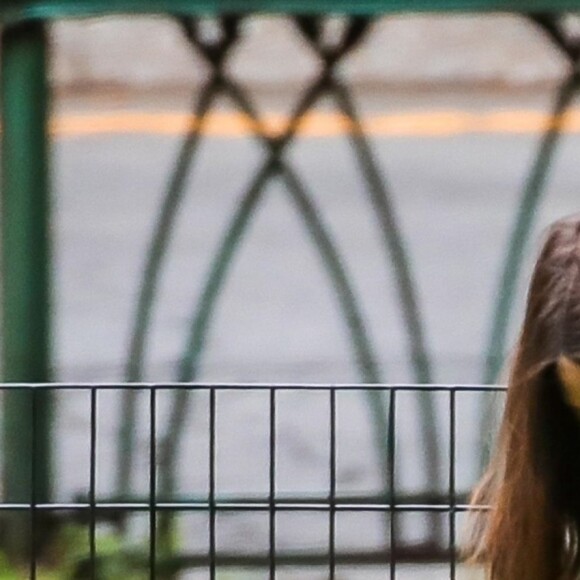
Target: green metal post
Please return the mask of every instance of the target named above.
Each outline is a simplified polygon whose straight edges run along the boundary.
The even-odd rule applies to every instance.
[[[47,67],[47,38],[44,24],[39,21],[4,27],[2,34],[1,60],[2,128],[2,251],[2,329],[3,381],[8,382],[50,382],[50,300],[49,278],[50,272],[48,143],[47,130],[48,104]],[[30,391],[6,392],[3,397],[3,488],[5,501],[23,503],[48,501],[50,496],[51,433],[51,396],[48,391],[36,392],[34,420],[32,410],[32,395]],[[16,530],[11,526],[7,547],[22,552],[25,540],[20,517]],[[34,436],[35,458],[31,457]]]

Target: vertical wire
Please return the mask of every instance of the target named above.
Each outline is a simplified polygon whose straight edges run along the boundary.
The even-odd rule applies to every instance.
[[[150,446],[149,469],[149,561],[149,576],[150,580],[155,580],[156,576],[156,551],[157,529],[156,498],[156,422],[156,389],[150,386]]]
[[[37,499],[37,463],[38,459],[37,454],[37,427],[38,413],[36,392],[36,388],[31,388],[31,412],[32,416],[31,427],[31,447],[30,451],[31,467],[31,486],[30,509],[31,534],[30,537],[30,580],[36,580],[37,576],[37,511],[36,507]]]
[[[330,462],[329,466],[330,486],[329,536],[329,580],[335,580],[335,575],[336,563],[335,559],[336,537],[336,464],[337,458],[336,435],[336,391],[333,387],[330,391]]]
[[[450,416],[450,422],[449,465],[449,501],[450,505],[449,514],[449,542],[450,564],[450,580],[455,580],[456,576],[456,483],[455,478],[456,448],[456,392],[454,388],[450,392],[450,406],[449,410]]]
[[[396,412],[396,399],[397,389],[393,388],[390,395],[389,418],[388,460],[389,467],[390,515],[391,513],[390,526],[390,580],[395,580],[396,576],[396,496],[395,463],[395,436],[396,430],[395,426]]]
[[[97,442],[96,438],[97,432],[97,387],[91,387],[90,414],[90,463],[89,486],[89,504],[90,508],[89,517],[89,544],[90,580],[96,580],[96,448]]]
[[[269,446],[270,450],[269,465],[269,580],[275,580],[276,576],[276,518],[275,503],[276,481],[276,390],[273,386],[270,391],[270,411]]]
[[[215,499],[216,477],[216,392],[215,388],[210,388],[209,393],[209,548],[210,570],[210,580],[216,580],[216,510]]]

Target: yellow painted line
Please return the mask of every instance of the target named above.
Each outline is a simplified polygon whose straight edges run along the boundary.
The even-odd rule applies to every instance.
[[[362,122],[364,130],[367,134],[379,137],[442,137],[466,134],[531,134],[546,130],[551,125],[550,116],[535,110],[512,110],[470,113],[465,111],[441,110],[374,115],[365,116]],[[149,135],[178,135],[189,129],[197,126],[200,121],[185,113],[160,111],[156,112],[127,112],[91,114],[79,114],[58,116],[52,120],[50,129],[54,136],[67,138],[112,135],[136,134]],[[328,112],[315,112],[307,115],[301,120],[297,133],[301,136],[314,138],[342,136],[353,130],[352,124],[344,115]],[[243,115],[232,112],[214,112],[203,121],[202,133],[209,136],[227,138],[238,138],[250,136],[258,127]],[[263,117],[263,132],[271,137],[283,132],[289,120],[285,115],[269,114]],[[566,114],[565,118],[558,120],[564,133],[580,133],[580,109],[573,109]]]

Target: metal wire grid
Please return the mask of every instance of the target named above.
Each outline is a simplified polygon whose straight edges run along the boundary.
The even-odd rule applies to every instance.
[[[43,394],[48,390],[88,391],[90,395],[90,468],[88,494],[85,500],[64,503],[40,501],[37,492],[37,451],[39,443],[35,427],[30,434],[30,499],[16,503],[0,502],[1,516],[16,512],[29,516],[29,578],[39,578],[39,560],[43,539],[44,520],[52,514],[79,517],[88,524],[88,545],[81,578],[102,579],[98,571],[97,531],[100,520],[111,513],[126,515],[145,513],[148,517],[148,545],[144,554],[127,553],[128,560],[148,578],[174,578],[179,571],[189,568],[203,568],[211,580],[218,578],[221,567],[235,563],[267,570],[268,578],[275,579],[282,566],[326,567],[329,580],[337,579],[337,565],[381,565],[389,579],[397,578],[398,565],[402,563],[432,562],[446,563],[451,580],[456,579],[458,550],[456,515],[468,509],[465,494],[459,494],[456,487],[457,433],[457,393],[496,393],[505,390],[498,386],[404,385],[259,385],[253,384],[201,385],[152,384],[52,385],[0,385],[3,396],[28,397],[30,404],[31,424],[36,426]],[[148,495],[143,501],[101,501],[97,496],[97,461],[99,394],[104,391],[126,389],[144,391],[149,398],[148,421],[149,438]],[[268,397],[268,493],[261,499],[222,499],[216,494],[217,396],[220,391],[264,391]],[[207,499],[168,501],[158,497],[157,483],[158,473],[158,398],[160,391],[179,389],[207,393],[209,418],[208,491]],[[449,435],[448,444],[449,468],[447,493],[436,498],[423,496],[423,503],[398,497],[396,471],[396,415],[398,395],[402,393],[427,393],[443,393],[447,400]],[[387,466],[389,487],[382,496],[353,499],[341,497],[337,492],[337,393],[365,391],[375,389],[387,396],[389,433]],[[327,429],[329,449],[327,468],[329,486],[326,498],[287,499],[277,494],[277,415],[280,392],[322,392],[327,399],[329,423]],[[268,551],[264,556],[239,556],[234,563],[229,555],[220,553],[217,540],[217,517],[220,512],[266,512],[268,519]],[[205,555],[177,554],[171,558],[160,558],[158,548],[159,514],[182,514],[204,512],[208,517],[207,535],[208,551]],[[283,512],[327,514],[328,550],[326,554],[288,554],[277,551],[277,515]],[[337,514],[357,512],[389,514],[390,535],[384,550],[375,554],[347,554],[337,548]],[[430,554],[422,554],[399,544],[397,516],[404,513],[437,514],[448,517],[448,534],[440,549]]]

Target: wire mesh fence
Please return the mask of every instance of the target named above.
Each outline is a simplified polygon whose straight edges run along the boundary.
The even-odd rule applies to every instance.
[[[503,388],[486,386],[284,385],[223,385],[128,384],[119,385],[2,385],[3,397],[19,397],[30,413],[30,433],[7,433],[5,450],[17,439],[25,437],[30,451],[23,460],[19,493],[3,491],[0,513],[3,517],[3,546],[20,545],[20,577],[41,578],[56,568],[59,578],[340,578],[430,578],[458,578],[458,546],[470,486],[478,476],[477,435],[473,419],[485,398],[502,397]],[[130,496],[112,496],[115,417],[119,399],[130,388],[140,403],[137,439],[141,455],[131,470],[135,475]],[[36,423],[46,390],[58,391],[66,425],[56,430],[59,437],[50,493],[38,486],[39,453],[44,449]],[[166,473],[171,430],[168,395],[179,389],[196,402],[188,423],[187,444],[176,450],[178,473]],[[427,448],[417,419],[420,399],[426,395],[433,398],[434,407],[440,411],[439,450],[441,475],[435,479],[425,455]],[[370,392],[385,399],[387,440],[378,447],[362,405],[357,410],[357,401]],[[170,495],[163,491],[168,475],[177,479]],[[76,396],[76,420],[65,409]]]

